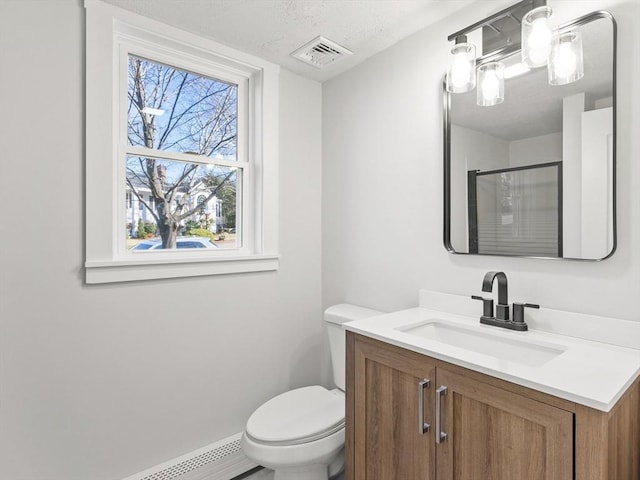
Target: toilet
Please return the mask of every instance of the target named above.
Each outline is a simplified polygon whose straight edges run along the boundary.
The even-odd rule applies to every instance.
[[[258,464],[275,471],[274,480],[326,480],[340,473],[344,467],[345,413],[345,332],[342,327],[343,323],[380,314],[382,312],[346,304],[339,304],[328,308],[323,315],[327,325],[334,380],[337,388],[332,390],[317,385],[295,389],[276,396],[262,405],[250,416],[242,436],[241,445],[245,455]]]

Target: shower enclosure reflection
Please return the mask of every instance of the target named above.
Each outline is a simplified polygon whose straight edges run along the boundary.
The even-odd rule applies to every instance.
[[[555,257],[562,257],[562,162],[555,162],[546,164],[534,165],[482,172],[473,170],[468,172],[469,253],[524,255]]]

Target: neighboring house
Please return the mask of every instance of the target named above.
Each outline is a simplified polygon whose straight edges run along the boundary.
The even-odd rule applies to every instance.
[[[199,183],[187,194],[179,191],[176,196],[179,200],[187,196],[185,211],[191,210],[195,205],[201,205],[200,209],[193,215],[190,218],[196,221],[206,222],[207,220],[211,222],[208,229],[215,234],[223,231],[224,221],[222,206],[222,200],[215,196],[205,203],[205,201],[209,194],[209,190]],[[144,199],[145,205],[131,189],[127,184],[126,190],[126,220],[128,228],[127,231],[132,236],[137,236],[137,231],[138,219],[141,219],[143,223],[147,222],[156,223],[154,216],[147,206],[155,210],[154,198],[149,187],[143,184],[139,184],[135,186],[137,192]],[[186,222],[186,218],[182,223],[183,227]]]

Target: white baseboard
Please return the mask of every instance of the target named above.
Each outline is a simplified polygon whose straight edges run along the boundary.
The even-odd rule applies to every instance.
[[[244,455],[240,447],[241,432],[189,453],[127,477],[122,480],[229,480],[258,466]]]

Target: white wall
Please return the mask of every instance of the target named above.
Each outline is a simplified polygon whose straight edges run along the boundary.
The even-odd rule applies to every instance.
[[[585,109],[585,93],[577,93],[563,99],[563,135],[562,139],[563,169],[563,254],[568,257],[578,258],[582,257],[582,178],[582,163],[581,150],[582,128],[582,114]]]
[[[472,170],[489,170],[509,168],[509,151],[510,145],[508,141],[471,129],[451,124],[451,138],[456,140],[451,146],[451,216],[459,220],[451,223],[451,245],[456,252],[468,252],[469,248],[468,213],[468,190],[467,171]]]
[[[583,159],[582,178],[582,189],[581,253],[586,258],[603,258],[611,249],[613,244],[610,226],[612,222],[612,210],[610,201],[612,189],[612,158],[613,150],[612,143],[613,121],[612,107],[583,112],[582,117],[581,155]]]
[[[613,316],[640,321],[637,297],[640,287],[640,139],[640,93],[636,80],[640,75],[640,3],[636,0],[549,0],[559,23],[591,11],[609,9],[618,21],[618,250],[612,257],[602,262],[575,262],[475,256],[455,256],[444,251],[442,237],[442,79],[450,46],[446,39],[448,35],[512,3],[481,1],[399,43],[323,86],[323,304],[346,301],[388,311],[417,305],[417,290],[423,288],[468,295],[479,293],[483,274],[492,269],[504,270],[509,277],[510,299],[538,303],[546,307]]]
[[[1,197],[2,210],[0,261],[0,480],[116,480],[242,430],[248,415],[267,398],[290,388],[328,379],[329,366],[321,314],[320,244],[321,168],[321,85],[283,71],[281,75],[280,219],[281,265],[278,272],[94,286],[83,286],[84,64],[84,12],[81,0],[13,1],[0,0],[0,13]]]
[[[562,153],[562,144],[563,134],[560,132],[517,140],[509,142],[509,162],[510,166],[514,167],[544,163],[554,162],[563,160]]]

